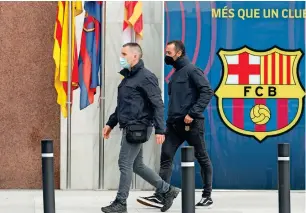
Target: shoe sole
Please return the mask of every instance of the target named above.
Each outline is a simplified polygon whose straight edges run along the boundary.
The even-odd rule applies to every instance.
[[[174,192],[174,196],[173,194],[174,198],[172,201],[171,205],[166,209],[161,209],[162,212],[165,212],[170,209],[173,203],[173,200],[177,197],[180,192],[180,189],[176,188]]]
[[[137,198],[137,202],[138,202],[143,205],[156,208],[162,208],[163,206],[162,204],[158,204],[153,202],[151,202],[145,199],[139,198]]]
[[[175,191],[174,198],[178,198],[177,197],[180,192],[180,189],[177,188]]]
[[[208,206],[196,206],[198,205],[194,206],[198,209],[209,209],[213,208],[213,204],[212,204]]]
[[[111,211],[111,212],[104,212],[104,213],[129,213],[126,211],[125,212],[117,212],[117,211],[115,212],[115,211]],[[103,211],[102,211],[103,212]]]
[[[106,211],[106,212],[101,209],[102,212],[107,213],[128,213],[127,211],[121,212],[123,211],[117,212],[119,211]]]

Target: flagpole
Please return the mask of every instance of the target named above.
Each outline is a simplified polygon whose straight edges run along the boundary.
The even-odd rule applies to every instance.
[[[131,34],[131,40],[132,42],[136,42],[136,33],[132,27]],[[134,177],[132,183],[132,188],[135,189],[136,189],[136,178],[137,176],[134,172]]]
[[[132,28],[131,36],[131,40],[132,42],[136,42],[136,34],[134,30]]]
[[[100,91],[99,112],[99,181],[98,188],[103,190],[104,186],[104,141],[102,129],[103,129],[105,120],[105,112],[104,114],[105,106],[105,42],[106,38],[105,34],[106,24],[106,2],[105,0],[102,4],[103,9],[102,7],[101,13],[102,11],[101,28],[101,56],[100,77]]]
[[[72,3],[73,2],[69,1],[68,6],[69,13],[68,36],[68,81],[67,108],[68,112],[67,125],[67,160],[66,189],[70,189],[71,187],[71,83],[72,63],[72,15]]]

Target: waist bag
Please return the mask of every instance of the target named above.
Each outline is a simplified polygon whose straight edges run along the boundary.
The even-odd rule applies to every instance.
[[[148,127],[144,125],[140,124],[141,125],[128,125],[126,128],[126,138],[127,142],[136,144],[143,143],[147,142],[148,140]]]

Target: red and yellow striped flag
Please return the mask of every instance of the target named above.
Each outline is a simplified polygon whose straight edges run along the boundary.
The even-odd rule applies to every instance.
[[[69,37],[68,39],[69,16],[69,10],[68,1],[59,1],[57,8],[57,14],[55,26],[54,37],[55,41],[54,43],[53,56],[55,63],[56,68],[55,71],[55,80],[54,84],[57,92],[57,102],[61,107],[61,111],[64,117],[67,118],[67,105],[68,83],[68,45]],[[72,70],[71,75],[72,87],[72,91],[78,87],[78,61],[76,41],[75,34],[75,17],[83,12],[82,1],[76,1],[72,3]],[[71,103],[72,101],[72,92],[71,94]]]
[[[143,37],[143,26],[142,7],[142,2],[140,1],[125,1],[124,13],[123,30],[123,43],[132,42],[132,33],[134,33],[135,31],[136,37],[135,35],[136,42],[139,42]]]

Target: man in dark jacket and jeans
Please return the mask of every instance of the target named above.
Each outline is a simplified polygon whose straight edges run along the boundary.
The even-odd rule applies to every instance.
[[[174,66],[175,70],[169,83],[168,90],[169,99],[166,138],[162,146],[161,160],[160,165],[160,175],[168,184],[170,182],[172,171],[172,165],[173,159],[178,148],[185,140],[192,146],[194,146],[195,156],[201,167],[201,174],[204,187],[202,198],[195,206],[210,207],[213,203],[211,198],[212,184],[212,165],[205,146],[204,135],[204,121],[203,112],[209,103],[213,95],[213,91],[210,86],[203,73],[200,69],[196,67],[189,61],[185,55],[185,46],[181,41],[176,40],[168,42],[166,49],[165,64]],[[157,192],[154,195],[149,197],[140,197],[136,200],[145,205],[155,207],[161,207],[165,201],[163,195]]]
[[[103,134],[104,138],[108,139],[112,129],[119,123],[122,133],[121,147],[119,157],[120,180],[119,187],[115,201],[111,205],[101,208],[102,212],[109,213],[125,213],[127,210],[126,204],[131,184],[133,171],[156,188],[156,191],[165,197],[165,201],[161,209],[162,213],[166,211],[172,206],[173,201],[179,193],[179,189],[169,185],[159,175],[149,168],[143,163],[143,143],[149,140],[154,124],[155,128],[156,142],[161,145],[164,141],[164,107],[161,95],[161,91],[158,84],[158,80],[154,74],[145,68],[142,59],[142,51],[140,46],[136,43],[128,43],[122,46],[120,63],[124,69],[119,72],[124,78],[118,87],[117,106],[114,113],[110,117],[106,125],[103,130]]]

